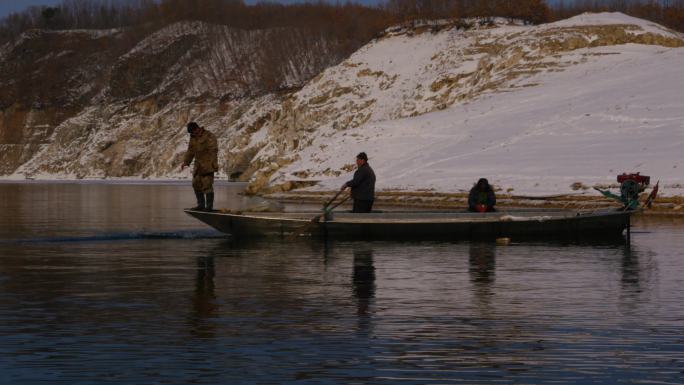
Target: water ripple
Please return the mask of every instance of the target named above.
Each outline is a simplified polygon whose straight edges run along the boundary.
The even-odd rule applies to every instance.
[[[215,230],[207,229],[209,230],[183,230],[162,232],[154,231],[140,231],[128,232],[106,233],[78,236],[43,237],[16,239],[10,239],[0,240],[0,243],[72,243],[95,242],[105,242],[135,240],[177,239],[202,239],[225,238],[228,236]]]

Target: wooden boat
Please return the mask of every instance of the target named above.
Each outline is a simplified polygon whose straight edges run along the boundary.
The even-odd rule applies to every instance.
[[[433,239],[456,240],[510,238],[516,240],[524,239],[539,240],[548,239],[589,240],[622,238],[630,226],[630,216],[635,212],[612,209],[585,211],[545,209],[522,209],[483,213],[448,211],[389,211],[361,214],[346,212],[336,212],[327,220],[318,212],[210,212],[185,209],[186,213],[219,230],[235,237],[246,238],[266,236],[305,236],[338,239],[382,239],[399,240],[410,239],[429,240]],[[311,218],[321,218],[317,222]]]

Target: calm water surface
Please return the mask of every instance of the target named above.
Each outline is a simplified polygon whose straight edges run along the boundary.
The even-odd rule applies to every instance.
[[[0,184],[0,384],[445,384],[611,384],[615,383],[684,384],[684,220],[638,220],[630,243],[598,245],[527,243],[498,246],[490,243],[290,242],[276,240],[245,243],[223,236],[184,214],[180,209],[194,204],[189,183],[180,185],[66,184]],[[246,201],[235,185],[217,188],[218,207],[240,208]]]

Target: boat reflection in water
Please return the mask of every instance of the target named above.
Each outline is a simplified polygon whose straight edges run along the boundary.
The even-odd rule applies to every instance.
[[[352,279],[354,296],[357,302],[357,313],[360,317],[364,317],[368,315],[370,305],[375,295],[375,268],[373,264],[373,250],[369,248],[354,249],[353,270]]]
[[[205,322],[220,313],[216,301],[214,278],[215,276],[215,266],[214,257],[210,255],[197,258],[197,266],[195,290],[193,301],[193,311],[192,322],[194,326],[193,330],[198,337],[213,337],[212,329],[209,322]]]
[[[471,243],[469,246],[469,274],[470,280],[473,285],[473,290],[479,306],[488,307],[491,301],[492,294],[492,287],[494,283],[495,275],[496,244],[490,243]]]

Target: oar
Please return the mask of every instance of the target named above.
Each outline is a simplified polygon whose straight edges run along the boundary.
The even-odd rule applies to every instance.
[[[322,217],[336,208],[348,200],[352,196],[350,194],[340,201],[328,209],[327,205],[322,214],[315,215],[311,220],[301,227],[293,232],[288,239],[291,239],[297,236],[305,230],[314,224],[319,223],[321,218]],[[338,193],[335,198],[340,194]],[[331,202],[335,199],[334,199],[329,202]]]
[[[328,212],[330,212],[345,202],[350,198],[351,198],[351,194],[349,194],[343,199],[342,200],[331,207],[329,209],[325,210],[323,214],[319,214],[316,220],[316,217],[312,218],[312,221],[319,221],[321,216],[325,215]]]
[[[333,197],[333,198],[326,202],[323,207],[323,211],[325,211],[330,204],[344,191],[344,189],[340,189]]]

